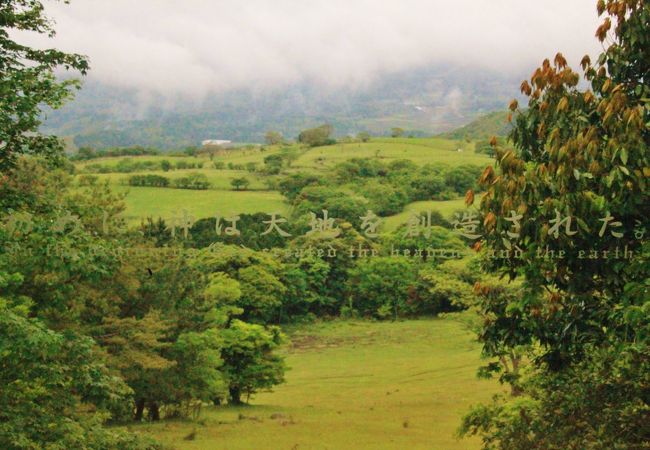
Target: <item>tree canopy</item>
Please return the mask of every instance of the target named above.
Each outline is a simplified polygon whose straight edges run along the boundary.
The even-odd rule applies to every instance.
[[[44,6],[40,0],[9,0],[3,1],[0,8],[0,171],[4,171],[13,166],[18,156],[25,153],[47,155],[51,157],[62,151],[62,145],[57,137],[41,135],[38,130],[43,105],[57,109],[70,97],[71,89],[79,86],[78,81],[74,79],[58,80],[53,72],[57,69],[61,68],[85,75],[89,67],[87,59],[81,55],[66,53],[56,49],[38,49],[21,44],[10,37],[11,30],[30,31],[52,37],[56,34],[52,22],[44,13]]]
[[[494,140],[497,168],[487,167],[480,179],[487,192],[481,200],[486,236],[484,257],[486,269],[523,280],[522,295],[508,297],[496,319],[487,321],[481,336],[487,354],[493,356],[523,344],[529,345],[526,355],[533,365],[533,375],[519,385],[524,392],[515,400],[502,399],[467,416],[463,430],[482,435],[486,448],[642,448],[649,437],[641,425],[650,410],[647,400],[649,350],[648,346],[650,266],[647,262],[649,246],[647,233],[650,204],[648,196],[650,125],[650,34],[650,5],[643,1],[599,1],[596,8],[604,18],[595,35],[607,48],[594,63],[586,55],[581,62],[588,88],[582,91],[579,74],[570,69],[561,53],[552,61],[546,60],[520,88],[530,101],[523,111],[513,100],[514,127],[510,136],[514,149],[500,148]],[[478,294],[489,297],[492,287],[477,285]],[[506,252],[510,258],[489,258],[488,251]],[[547,258],[538,256],[550,252],[561,257]],[[612,382],[613,372],[617,372],[620,382]],[[485,308],[495,307],[488,297]],[[627,249],[627,258],[618,255]]]

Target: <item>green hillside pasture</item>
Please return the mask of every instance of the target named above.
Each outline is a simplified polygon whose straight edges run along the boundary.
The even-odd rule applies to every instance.
[[[230,191],[204,190],[192,190],[161,188],[139,187],[115,186],[116,191],[129,191],[125,201],[127,207],[125,215],[130,223],[138,222],[142,219],[148,217],[169,219],[182,215],[184,210],[196,219],[212,217],[218,214],[228,216],[239,213],[274,212],[286,213],[288,206],[284,201],[284,197],[277,192],[265,191],[244,191],[240,192]]]
[[[479,346],[465,326],[451,317],[446,318],[386,323],[358,322],[338,322],[310,325],[292,333],[293,343],[287,350],[287,362],[290,367],[285,384],[276,388],[275,392],[261,394],[252,399],[252,406],[206,408],[198,421],[172,421],[134,426],[134,430],[146,433],[178,449],[189,450],[223,449],[232,450],[334,449],[338,450],[381,449],[471,450],[480,448],[479,441],[470,439],[457,440],[454,435],[462,416],[471,405],[486,401],[501,388],[494,381],[478,380],[476,370],[481,363]]]
[[[389,217],[384,218],[383,231],[393,231],[403,224],[407,223],[412,213],[421,213],[431,211],[439,211],[445,218],[450,219],[456,211],[462,211],[466,209],[463,197],[458,199],[446,201],[422,201],[414,202],[406,206],[403,212]]]
[[[403,144],[410,145],[418,145],[427,147],[438,150],[457,151],[459,148],[465,151],[473,151],[474,145],[461,140],[446,139],[437,137],[425,138],[403,138],[378,137],[372,139],[371,143]]]
[[[465,164],[486,165],[490,163],[491,159],[485,155],[477,154],[470,149],[458,151],[459,145],[458,141],[434,140],[424,139],[417,143],[408,143],[397,140],[373,141],[366,143],[338,144],[330,146],[313,148],[296,160],[293,166],[297,168],[301,167],[325,169],[343,161],[354,158],[373,158],[377,157],[387,163],[399,159],[409,159],[417,164],[422,165],[429,163],[445,163],[452,167]],[[439,142],[445,143],[441,146],[429,145],[425,142]],[[414,138],[403,141],[416,141]]]

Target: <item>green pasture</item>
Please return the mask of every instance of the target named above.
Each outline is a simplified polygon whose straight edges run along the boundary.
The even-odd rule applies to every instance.
[[[422,201],[414,202],[406,206],[403,212],[383,219],[384,220],[383,231],[392,231],[396,229],[401,225],[408,222],[410,215],[416,213],[425,213],[429,211],[439,211],[445,218],[450,219],[455,212],[465,210],[466,206],[463,198],[458,198],[458,199],[443,201]]]
[[[167,219],[181,215],[185,211],[196,219],[211,217],[218,215],[231,215],[239,213],[274,212],[285,213],[288,207],[282,195],[273,191],[245,191],[189,190],[165,188],[114,186],[117,192],[129,191],[125,200],[126,206],[125,216],[129,222],[133,223],[150,216],[154,218],[161,217]]]
[[[471,405],[487,400],[502,388],[496,382],[481,380],[475,376],[480,362],[480,349],[471,332],[454,315],[444,318],[385,323],[342,321],[310,325],[289,330],[292,342],[285,350],[289,368],[286,383],[277,387],[273,393],[260,394],[251,399],[251,405],[243,407],[206,407],[198,420],[172,421],[134,426],[134,430],[148,434],[177,449],[190,450],[263,450],[320,449],[347,450],[374,449],[470,450],[479,448],[479,441],[469,439],[458,440],[454,435],[462,416]]]
[[[465,144],[460,141],[452,141],[441,139],[408,139],[402,140],[376,139],[366,143],[359,143],[337,144],[329,146],[313,148],[303,153],[293,164],[294,168],[307,168],[326,169],[336,164],[352,158],[378,158],[386,162],[399,159],[409,159],[417,164],[422,165],[429,163],[445,163],[452,167],[465,164],[473,164],[480,165],[487,164],[492,160],[485,155],[473,153],[473,145]]]

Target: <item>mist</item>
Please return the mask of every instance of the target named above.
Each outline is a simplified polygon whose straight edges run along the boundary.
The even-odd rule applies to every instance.
[[[145,96],[149,93],[172,98],[200,99],[210,94],[242,89],[265,91],[300,83],[315,83],[325,89],[364,88],[382,76],[434,65],[451,65],[506,74],[531,72],[545,58],[561,50],[574,65],[585,53],[596,54],[599,48],[594,35],[598,21],[594,0],[453,0],[385,0],[380,2],[367,0],[150,0],[75,0],[69,5],[57,2],[46,2],[48,14],[56,20],[57,37],[53,40],[27,33],[19,33],[20,42],[41,46],[56,46],[64,50],[88,55],[91,63],[90,79],[119,88],[135,89]]]

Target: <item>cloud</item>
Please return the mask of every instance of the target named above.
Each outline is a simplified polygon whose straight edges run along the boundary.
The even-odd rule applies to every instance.
[[[48,13],[56,19],[58,36],[53,42],[21,32],[20,40],[34,45],[56,45],[63,49],[89,55],[91,62],[91,77],[105,84],[164,95],[199,98],[209,93],[245,88],[265,90],[301,82],[319,83],[325,87],[364,86],[383,75],[438,64],[462,65],[471,70],[484,69],[508,74],[531,70],[546,57],[551,57],[560,49],[574,64],[586,53],[596,54],[598,48],[594,35],[598,21],[593,0],[332,0],[75,0],[69,5],[56,2],[47,2]]]

